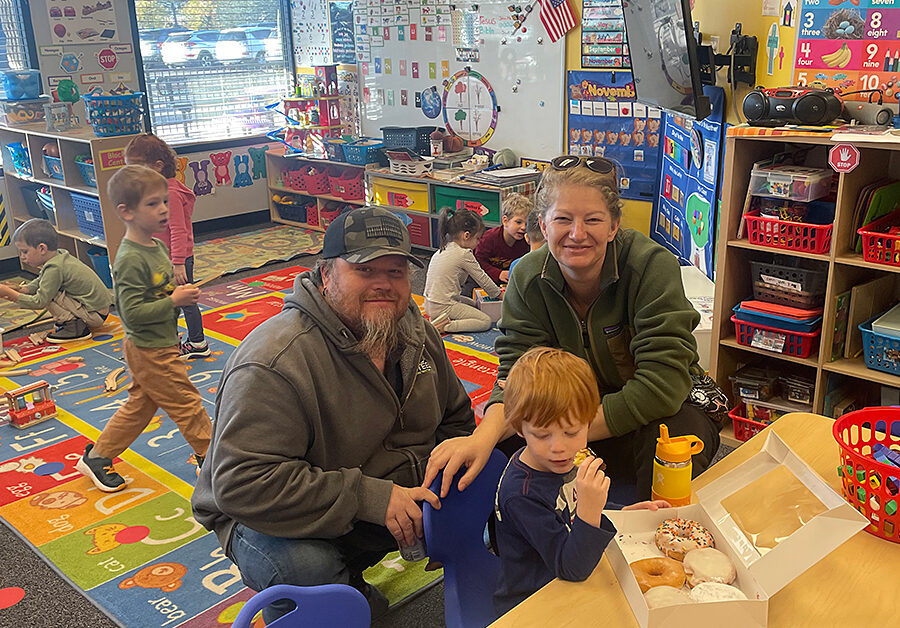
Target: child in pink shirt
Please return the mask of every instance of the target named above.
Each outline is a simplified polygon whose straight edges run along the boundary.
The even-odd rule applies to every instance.
[[[194,262],[193,251],[194,239],[191,219],[195,201],[194,193],[175,177],[176,171],[175,153],[165,142],[150,132],[134,137],[125,148],[125,160],[127,165],[144,165],[162,174],[168,180],[169,196],[169,219],[166,232],[155,235],[165,243],[174,267],[176,282],[180,285],[193,283],[193,270]],[[182,359],[209,356],[211,352],[204,335],[202,316],[198,306],[195,304],[181,307],[188,331],[187,339],[180,342]]]

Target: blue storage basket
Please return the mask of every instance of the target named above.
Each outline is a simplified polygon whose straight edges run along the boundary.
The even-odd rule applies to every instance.
[[[872,329],[872,324],[881,314],[874,317],[859,325],[862,336],[864,357],[866,366],[871,369],[894,374],[900,374],[900,339],[880,334]]]
[[[49,156],[50,155],[43,155],[43,158],[47,175],[51,178],[63,180],[64,178],[61,158]]]
[[[378,161],[378,150],[384,146],[383,142],[372,138],[361,138],[360,140],[343,146],[344,157],[347,163],[358,165],[365,165],[369,163],[374,163]]]
[[[325,147],[328,160],[342,162],[346,161],[344,153],[344,146],[348,143],[347,140],[340,138],[325,138]]]
[[[99,201],[97,198],[72,192],[71,198],[77,224],[81,232],[88,237],[98,237],[105,240],[105,235],[102,220],[102,214]]]
[[[0,73],[0,80],[2,80],[3,88],[7,99],[14,100],[37,99],[41,93],[41,83],[40,72],[36,70],[8,70]]]
[[[135,92],[131,94],[115,95],[96,95],[90,94],[82,96],[86,106],[88,120],[92,126],[96,135],[101,137],[141,133],[143,129],[143,110],[142,106],[143,92]]]
[[[97,183],[95,173],[94,165],[80,161],[75,161],[85,184],[90,187],[97,188]]]
[[[92,247],[88,248],[87,253],[95,271],[106,287],[112,289],[112,279],[111,270],[109,262],[109,258],[107,250],[100,247]]]
[[[772,327],[788,331],[804,333],[810,333],[821,327],[822,316],[817,316],[807,320],[799,320],[786,317],[743,309],[740,305],[733,307],[733,309],[738,319],[745,322]]]
[[[13,142],[15,143],[6,144],[6,148],[9,154],[15,170],[19,175],[28,176],[33,176],[33,173],[30,158],[27,150],[21,142]]]

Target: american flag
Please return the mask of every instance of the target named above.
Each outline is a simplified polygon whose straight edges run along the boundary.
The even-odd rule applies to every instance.
[[[562,37],[570,30],[575,27],[576,23],[575,17],[569,5],[569,0],[540,0],[540,19],[553,43]]]

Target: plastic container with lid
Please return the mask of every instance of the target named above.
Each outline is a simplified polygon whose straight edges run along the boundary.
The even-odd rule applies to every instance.
[[[750,194],[757,196],[766,196],[805,202],[812,201],[826,196],[830,192],[833,173],[830,169],[824,169],[799,166],[779,165],[775,166],[754,167],[751,173],[750,186]]]
[[[44,121],[45,117],[44,104],[49,102],[49,96],[42,96],[35,99],[22,99],[18,100],[0,99],[0,106],[6,116],[7,123],[12,126],[27,124]]]
[[[23,100],[36,99],[40,97],[41,87],[41,79],[39,70],[7,70],[0,73],[0,81],[2,81],[3,89],[7,99],[12,100]]]
[[[760,400],[764,401],[776,395],[776,383],[779,377],[773,372],[759,367],[745,366],[729,377],[732,383],[734,397],[753,400]]]

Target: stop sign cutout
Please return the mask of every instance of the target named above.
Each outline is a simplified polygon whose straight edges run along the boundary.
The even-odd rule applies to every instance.
[[[107,70],[111,70],[116,67],[118,60],[116,53],[109,48],[103,48],[98,54],[98,62],[101,67]]]
[[[829,153],[829,164],[836,172],[843,173],[848,173],[852,171],[859,165],[860,159],[860,154],[858,150],[855,146],[848,144],[838,144],[831,149]]]

